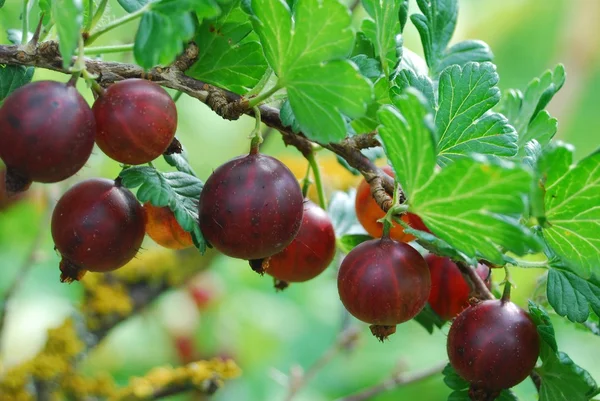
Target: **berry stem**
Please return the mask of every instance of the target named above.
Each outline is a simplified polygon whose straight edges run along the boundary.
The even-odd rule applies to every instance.
[[[143,7],[112,22],[100,28],[90,35],[85,42],[86,46],[92,43],[102,35],[122,25],[141,17],[144,13],[150,9],[148,5],[152,3],[148,3],[147,5]]]
[[[505,272],[506,276],[505,274],[504,287],[502,297],[501,299],[502,303],[509,302],[510,300],[510,296],[512,285],[508,268],[505,266],[504,268]]]
[[[272,75],[273,71],[269,66],[265,72],[256,86],[249,91],[246,95],[246,97],[249,97],[257,95],[262,91]]]
[[[90,31],[91,27],[91,23],[93,15],[94,5],[94,0],[88,0],[88,4],[87,11],[88,11],[85,17],[84,26],[83,32],[86,33]]]
[[[394,186],[394,191],[392,205],[382,220],[383,224],[383,232],[382,237],[389,238],[389,232],[393,226],[392,222],[395,214],[401,213],[407,210],[407,205],[398,205],[399,182],[395,179]]]
[[[255,106],[254,108],[255,118],[255,126],[253,130],[250,135],[252,139],[251,144],[250,154],[257,154],[259,150],[259,147],[263,140],[260,130],[261,126],[261,113],[259,108]]]
[[[92,91],[96,93],[98,96],[102,96],[104,93],[104,88],[102,88],[96,80],[90,75],[86,69],[85,69],[81,71],[84,78],[91,86]]]
[[[90,26],[86,29],[86,33],[92,30],[97,24],[104,13],[106,7],[108,2],[108,0],[101,0],[95,12],[94,13],[90,23]],[[90,11],[91,13],[91,8]]]
[[[315,183],[317,190],[319,201],[319,205],[322,209],[326,210],[327,204],[326,196],[325,194],[321,176],[320,169],[315,157],[314,152],[311,152],[307,157],[308,162],[312,169]]]
[[[22,33],[21,44],[24,45],[26,44],[28,40],[29,30],[29,0],[23,0],[22,7]]]
[[[302,194],[304,198],[306,198],[310,185],[312,182],[310,179],[311,165],[309,162],[308,164],[305,176],[303,179],[302,190]]]
[[[180,99],[183,93],[182,91],[177,91],[175,95],[173,97],[173,101],[176,102]]]
[[[90,47],[84,48],[84,55],[97,55],[113,53],[125,52],[132,51],[134,47],[133,43],[128,44],[107,46]]]
[[[279,83],[278,83],[273,86],[273,87],[266,91],[260,94],[255,97],[248,100],[248,106],[249,108],[253,108],[257,106],[270,97],[280,89],[280,87]]]
[[[516,260],[515,258],[514,263],[511,263],[512,265],[523,268],[548,268],[549,261],[548,260],[540,261],[536,261]]]

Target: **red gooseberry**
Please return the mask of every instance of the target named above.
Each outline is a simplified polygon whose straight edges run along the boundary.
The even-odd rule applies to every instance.
[[[232,257],[249,260],[260,260],[276,254],[286,248],[295,237],[301,225],[303,212],[303,197],[299,184],[289,169],[275,158],[258,153],[250,153],[233,159],[218,167],[206,181],[199,200],[199,222],[201,230],[206,240],[222,253]]]
[[[303,282],[311,279],[319,275],[329,266],[335,254],[336,240],[333,226],[326,212],[311,201],[305,201],[302,223],[294,240],[282,251],[264,260],[262,266],[267,273],[276,279],[276,288],[284,289],[289,282]]]
[[[509,300],[487,300],[466,309],[453,321],[447,340],[447,351],[451,365],[461,377],[471,384],[471,392],[473,399],[494,400],[501,390],[515,386],[526,378],[535,366],[540,350],[540,341],[536,326],[527,313]]]
[[[105,154],[114,160],[128,165],[137,165],[149,162],[157,158],[169,147],[175,135],[177,124],[177,110],[174,102],[167,92],[160,86],[150,81],[139,79],[128,79],[111,85],[95,102],[92,108],[97,124],[97,130],[96,143]]]
[[[429,267],[431,278],[431,290],[428,301],[432,309],[443,319],[449,320],[455,317],[463,310],[469,306],[469,298],[471,290],[470,286],[464,278],[455,262],[446,257],[441,257],[434,254],[428,254],[425,259]],[[479,264],[476,269],[477,273],[484,281],[489,289],[491,287],[490,270],[485,264]]]
[[[85,100],[73,86],[55,81],[38,81],[26,85],[16,90],[6,98],[0,110],[0,157],[7,166],[6,189],[10,192],[20,192],[26,190],[32,182],[51,183],[58,182],[72,176],[82,168],[90,157],[93,148],[96,131],[96,126],[93,113]]]
[[[430,273],[427,264],[419,252],[407,244],[384,237],[363,242],[350,251],[341,264],[338,275],[338,289],[341,300],[348,312],[360,320],[371,324],[371,331],[380,341],[395,332],[397,324],[410,320],[422,310],[426,303],[431,287]]]
[[[85,271],[104,272],[114,270],[126,264],[137,254],[143,240],[145,232],[144,213],[140,204],[131,192],[114,181],[106,179],[88,179],[77,184],[64,193],[57,203],[52,215],[51,230],[55,245],[62,257],[60,264],[62,282],[69,282],[80,279]]]

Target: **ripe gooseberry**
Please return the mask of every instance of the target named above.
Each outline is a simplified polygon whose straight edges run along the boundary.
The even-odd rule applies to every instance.
[[[425,261],[419,252],[407,244],[384,237],[384,238],[365,241],[350,251],[341,264],[338,275],[338,289],[341,300],[348,312],[360,320],[371,324],[371,331],[381,342],[396,330],[395,326],[416,316],[425,306],[431,287],[430,273]]]
[[[336,240],[334,229],[330,219],[326,212],[311,201],[305,201],[304,210],[301,226],[294,240],[282,251],[264,260],[262,266],[265,272],[276,279],[276,288],[281,289],[285,288],[289,282],[303,282],[311,279],[319,275],[329,266],[335,254]]]
[[[114,270],[124,265],[135,256],[142,243],[145,232],[144,213],[140,204],[131,192],[114,181],[106,179],[88,179],[77,184],[64,193],[57,203],[52,215],[51,230],[56,248],[62,256],[60,264],[61,282],[69,282],[80,279],[86,271],[105,272]]]
[[[174,214],[169,207],[158,207],[146,202],[143,206],[146,218],[146,234],[158,244],[166,248],[173,249],[184,249],[193,246],[191,234],[183,229],[177,221]]]
[[[471,290],[469,285],[461,273],[459,268],[450,258],[438,256],[434,254],[428,254],[425,259],[429,267],[431,278],[431,290],[428,301],[431,307],[442,319],[449,320],[454,318],[462,311],[469,306],[469,297]],[[479,264],[476,269],[477,274],[481,277],[489,288],[491,287],[490,270],[485,264]]]
[[[447,351],[451,365],[461,377],[471,384],[472,399],[493,400],[504,389],[511,388],[524,380],[535,366],[540,350],[540,341],[536,326],[526,312],[508,300],[487,300],[466,309],[452,322],[447,341]]]
[[[385,213],[379,206],[371,194],[371,188],[364,178],[357,188],[355,203],[355,209],[358,220],[369,235],[377,238],[382,236],[383,232],[383,224],[377,221],[384,217]],[[404,232],[404,228],[399,224],[395,224],[390,230],[389,234],[392,239],[403,242],[409,242],[415,239],[415,237]],[[402,215],[401,219],[412,227],[416,229],[429,232],[429,231],[422,221],[417,215],[410,213],[406,213]],[[392,178],[394,176],[393,169],[389,166],[385,166],[381,169]]]
[[[257,153],[250,153],[233,159],[218,167],[206,181],[199,200],[199,223],[202,232],[207,241],[224,254],[232,257],[249,260],[260,260],[276,254],[289,245],[296,235],[301,225],[303,212],[303,195],[296,179],[287,167],[273,157]]]
[[[56,81],[38,81],[26,85],[16,90],[6,98],[0,110],[0,157],[7,166],[6,189],[10,192],[20,192],[26,190],[32,182],[52,183],[61,181],[72,176],[82,168],[90,157],[93,148],[96,129],[93,113],[85,100],[73,86]]]
[[[141,79],[128,79],[111,85],[95,102],[92,108],[97,124],[97,130],[96,143],[105,154],[114,160],[126,164],[137,165],[149,162],[160,156],[169,146],[173,140],[177,125],[177,111],[174,101],[164,89],[155,83]]]

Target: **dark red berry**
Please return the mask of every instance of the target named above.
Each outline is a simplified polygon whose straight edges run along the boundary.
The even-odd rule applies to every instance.
[[[503,389],[511,388],[525,379],[535,366],[540,351],[540,341],[536,326],[526,312],[510,301],[488,300],[466,309],[454,321],[449,332],[447,342],[447,350],[450,362],[457,373],[471,384],[471,392],[478,395],[478,399],[489,399]]]
[[[139,79],[128,79],[112,85],[96,100],[92,108],[98,126],[96,142],[102,151],[112,159],[125,164],[136,165],[146,163],[155,159],[165,152],[173,140],[177,125],[177,110],[174,102],[167,92],[160,86],[150,81]]]
[[[431,287],[430,274],[426,263],[421,254],[409,245],[386,238],[368,240],[357,246],[346,256],[341,265],[338,277],[338,289],[341,301],[349,312],[358,319],[371,324],[372,333],[381,340],[394,332],[397,324],[410,320],[422,310],[426,303]]]
[[[303,213],[303,197],[297,180],[286,166],[272,157],[261,154],[251,154],[232,159],[216,169],[206,182],[199,200],[199,221],[201,230],[207,241],[224,254],[232,257],[249,260],[264,259],[281,251],[292,242],[300,227]]]
[[[0,157],[7,166],[6,186],[9,192],[19,192],[27,189],[32,181],[46,183],[59,182],[75,174],[84,166],[92,152],[96,130],[93,114],[85,100],[74,87],[56,81],[38,81],[19,88],[6,98],[0,110]]]
[[[62,256],[61,266],[61,281],[68,282],[79,279],[85,271],[104,272],[114,270],[124,265],[136,255],[144,237],[145,229],[144,212],[134,195],[127,189],[118,185],[113,181],[105,179],[89,179],[73,186],[60,198],[53,212],[51,229],[56,248]]]
[[[294,240],[282,251],[264,260],[263,267],[266,273],[283,282],[303,282],[311,279],[322,273],[330,264],[335,254],[336,242],[335,234],[332,223],[325,211],[311,201],[305,201],[304,212],[301,226]]]
[[[451,259],[433,254],[429,254],[425,258],[429,267],[431,278],[431,290],[428,301],[432,309],[442,318],[446,320],[452,319],[469,306],[469,301],[471,289],[469,285],[462,275],[458,267]],[[477,273],[485,282],[489,289],[491,288],[490,269],[485,265],[479,264],[476,269]]]

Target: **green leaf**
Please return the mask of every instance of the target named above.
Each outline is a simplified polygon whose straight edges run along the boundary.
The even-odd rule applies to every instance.
[[[177,56],[184,50],[184,43],[191,39],[194,33],[194,21],[190,12],[186,11],[174,14],[170,14],[162,13],[151,8],[148,12],[144,13],[135,38],[134,49],[134,55],[137,63],[144,68],[147,69],[157,65],[167,65],[173,62]]]
[[[477,258],[472,258],[468,257],[463,253],[457,250],[446,242],[432,234],[424,231],[416,230],[407,225],[403,224],[405,232],[416,237],[418,244],[430,252],[443,257],[447,257],[456,261],[462,261],[469,265],[476,265],[478,262]]]
[[[57,30],[59,42],[59,48],[63,61],[63,68],[68,68],[71,64],[71,60],[80,39],[80,33],[83,22],[83,9],[81,0],[53,0],[51,7],[51,12],[52,18]]]
[[[124,9],[129,13],[131,13],[140,9],[144,6],[150,1],[148,0],[117,0],[120,5]]]
[[[421,92],[427,101],[428,105],[431,110],[435,110],[437,107],[434,91],[433,83],[429,77],[425,75],[419,75],[412,70],[408,69],[400,70],[394,79],[393,84],[394,85],[390,90],[390,96],[393,98],[401,94],[407,87],[412,87]]]
[[[420,189],[424,187],[432,177],[432,172],[435,166],[435,151],[431,124],[426,124],[426,119],[431,119],[429,111],[425,105],[425,101],[418,92],[411,90],[395,98],[395,104],[398,108],[388,105],[383,106],[378,113],[378,117],[381,124],[378,129],[385,152],[408,199],[412,199]]]
[[[471,399],[468,392],[469,387],[469,383],[460,377],[449,363],[442,372],[444,376],[444,382],[450,389],[454,390],[449,396],[448,401],[470,401]],[[495,398],[495,401],[518,401],[515,395],[509,390],[503,390],[497,398]]]
[[[124,186],[131,189],[138,188],[136,195],[141,203],[149,202],[158,207],[168,206],[173,212],[176,219],[183,229],[191,233],[197,246],[203,254],[206,249],[206,243],[201,234],[198,225],[198,200],[204,184],[196,177],[185,173],[179,172],[162,173],[151,167],[145,166],[134,166],[121,171],[120,177]]]
[[[543,146],[547,143],[535,137],[525,134],[530,124],[536,117],[538,113],[546,107],[548,103],[564,84],[566,76],[564,66],[560,64],[555,67],[554,71],[547,70],[538,78],[533,79],[529,84],[524,95],[519,90],[512,90],[506,93],[502,102],[501,112],[505,113],[519,134],[519,146],[523,146],[527,142],[532,139],[537,139]]]
[[[531,199],[531,215],[537,218],[541,226],[546,224],[546,191],[545,187],[547,182],[553,183],[561,178],[568,170],[572,162],[573,152],[573,146],[565,144],[559,141],[548,146],[543,150],[539,144],[535,145],[538,141],[532,140],[525,146],[526,159],[523,160],[529,162],[535,162],[535,167],[536,179],[532,188]]]
[[[366,241],[373,239],[371,236],[363,234],[346,234],[340,238],[338,242],[338,246],[343,253],[347,254],[358,245]]]
[[[297,121],[290,104],[287,99],[283,104],[280,110],[280,117],[281,121],[284,126],[291,127],[294,133],[300,132],[301,128]]]
[[[471,399],[469,395],[468,390],[456,390],[451,393],[448,398],[448,401],[470,401]]]
[[[433,75],[437,76],[446,68],[452,65],[464,66],[469,62],[479,62],[481,63],[493,60],[493,55],[491,49],[485,42],[477,40],[467,40],[458,43],[455,45],[445,50],[442,58],[433,70]]]
[[[496,399],[495,401],[518,401],[518,399],[511,390],[503,390],[500,394]]]
[[[185,73],[191,77],[222,87],[239,94],[244,94],[256,85],[265,72],[267,67],[260,44],[255,41],[245,41],[241,43],[252,31],[252,27],[247,15],[239,7],[240,0],[235,0],[231,4],[223,6],[222,15],[216,20],[205,20],[199,28],[195,37],[195,41],[200,49],[197,62]]]
[[[355,209],[355,204],[356,190],[353,189],[348,192],[337,191],[331,197],[327,212],[332,222],[337,239],[349,234],[365,234],[365,231],[357,220]]]
[[[447,364],[445,368],[443,369],[442,373],[444,376],[443,382],[451,389],[454,390],[459,390],[468,389],[469,383],[461,377],[457,373],[450,364]]]
[[[399,18],[401,29],[401,31],[403,31],[405,26],[408,19],[409,1],[410,0],[400,0]]]
[[[432,334],[437,326],[438,329],[444,327],[445,321],[436,314],[428,303],[425,306],[413,319],[423,327],[426,329],[429,334]]]
[[[293,81],[287,83],[288,99],[303,133],[310,139],[325,143],[338,141],[346,137],[346,125],[340,111],[350,118],[357,118],[364,114],[372,96],[371,86],[354,65],[343,60],[329,62],[325,64],[309,66],[302,70],[296,69],[294,74]]]
[[[31,82],[35,68],[15,65],[0,65],[0,103],[15,90]]]
[[[584,279],[571,272],[554,268],[551,268],[548,274],[547,289],[547,297],[550,304],[560,316],[566,317],[571,321],[580,323],[584,322],[588,319],[590,311],[590,307],[596,315],[600,316],[600,286],[593,282]]]
[[[534,119],[530,123],[526,130],[521,135],[520,133],[518,142],[519,146],[519,155],[523,156],[527,153],[526,146],[533,141],[536,141],[541,147],[547,145],[555,135],[558,129],[558,122],[556,118],[551,117],[549,113],[545,110],[538,113]]]
[[[572,150],[561,143],[558,143],[548,150],[553,164],[545,159],[545,166],[540,167],[540,176],[546,175],[545,187],[546,191],[545,200],[546,218],[549,224],[544,227],[543,235],[548,244],[575,273],[584,278],[589,278],[593,275],[600,276],[600,207],[594,204],[594,200],[600,199],[600,150],[594,153],[580,161],[577,165],[571,165],[572,159]]]
[[[359,69],[360,73],[367,78],[371,79],[373,81],[380,77],[382,72],[380,63],[377,59],[371,58],[363,54],[359,54],[349,59],[356,64]]]
[[[559,352],[558,355],[552,354],[548,356],[541,367],[537,370],[542,379],[542,384],[539,395],[539,401],[587,401],[599,393],[598,385],[589,373],[577,365],[563,352]]]
[[[367,112],[363,117],[356,119],[351,122],[351,125],[357,134],[373,132],[378,127],[377,113],[380,107],[383,105],[391,103],[390,94],[389,82],[387,78],[381,76],[374,84],[375,101],[368,106]]]
[[[416,74],[420,76],[428,76],[429,70],[425,61],[422,57],[407,48],[403,48],[403,52],[401,61],[397,69],[398,72],[407,69],[412,71]]]
[[[4,6],[5,2],[5,0],[0,0],[0,8]]]
[[[480,156],[471,158],[463,158],[447,166],[436,174],[429,170],[432,178],[425,187],[414,193],[409,199],[410,211],[420,216],[427,227],[437,236],[469,257],[482,258],[498,264],[503,264],[504,257],[499,247],[519,255],[540,250],[540,244],[530,231],[519,223],[519,218],[526,210],[524,200],[529,192],[532,181],[530,173],[514,163]]]
[[[346,126],[342,114],[352,118],[357,118],[364,114],[372,97],[372,90],[369,81],[361,75],[355,65],[343,59],[351,54],[354,43],[354,35],[351,28],[351,17],[346,7],[335,0],[305,0],[297,3],[294,8],[293,19],[291,10],[285,2],[278,0],[252,0],[254,16],[252,20],[255,31],[259,35],[266,59],[278,78],[278,86],[286,88],[290,104],[303,133],[310,139],[322,142],[336,142],[346,137]]]
[[[439,107],[435,118],[436,126],[439,134],[438,153],[438,163],[444,165],[453,160],[475,153],[486,154],[498,156],[514,156],[517,151],[517,134],[506,118],[500,114],[488,112],[500,99],[500,91],[498,87],[498,77],[495,66],[490,63],[469,63],[463,68],[456,65],[449,67],[441,73],[439,84]]]
[[[437,71],[437,66],[444,56],[444,52],[455,30],[458,11],[458,4],[457,0],[417,0],[418,7],[423,14],[415,14],[411,15],[411,20],[417,29],[420,35],[427,64],[433,71]]]
[[[391,75],[399,61],[398,42],[398,37],[401,31],[401,26],[399,16],[401,7],[405,1],[403,0],[388,0],[384,1],[374,0],[362,0],[363,7],[372,18],[363,20],[362,26],[362,30],[369,39],[374,45],[376,53],[379,58],[383,71],[386,77]]]
[[[528,302],[529,309],[529,315],[537,326],[537,330],[542,341],[541,345],[542,349],[546,348],[542,353],[544,356],[547,352],[556,354],[558,351],[558,347],[556,341],[554,329],[549,316],[545,310],[531,301]]]
[[[168,164],[174,167],[179,171],[195,177],[196,174],[191,166],[190,166],[185,148],[182,147],[181,153],[175,153],[168,155],[163,155],[163,157]]]

